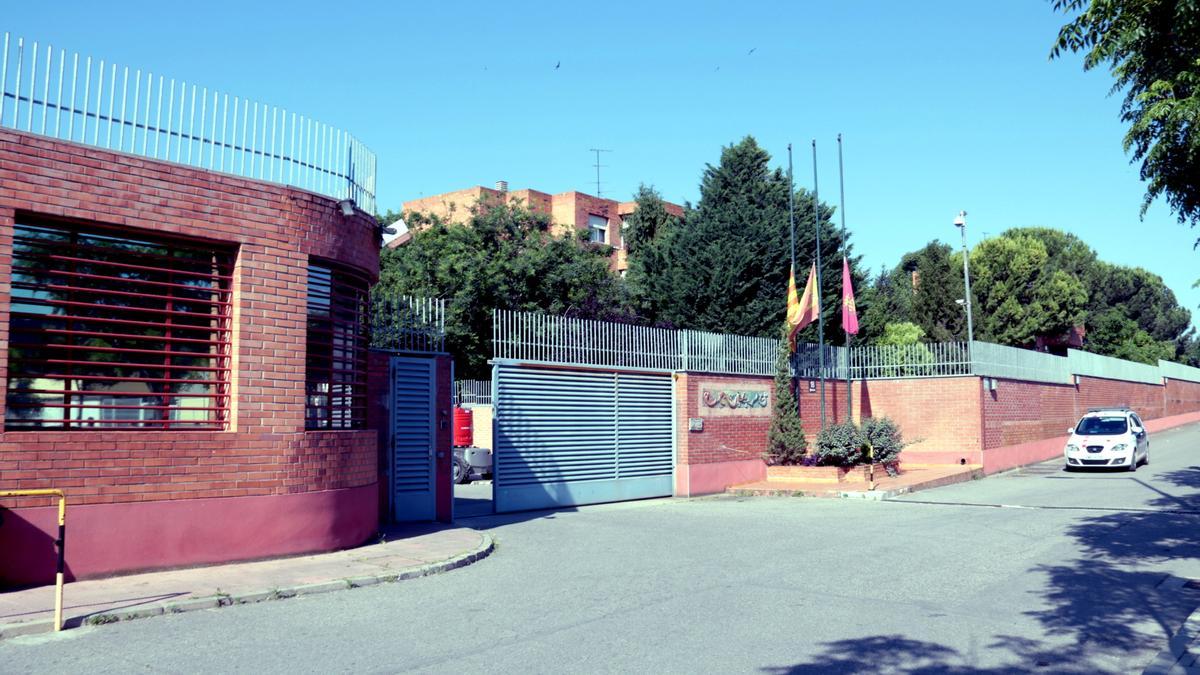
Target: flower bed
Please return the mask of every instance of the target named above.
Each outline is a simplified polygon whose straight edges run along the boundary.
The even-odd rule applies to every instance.
[[[824,466],[767,466],[767,482],[806,482],[821,483],[866,482],[870,480],[871,465],[860,465],[852,467]],[[874,475],[876,480],[889,476],[886,465],[880,464],[874,464]],[[900,474],[899,465],[893,465],[893,473]]]

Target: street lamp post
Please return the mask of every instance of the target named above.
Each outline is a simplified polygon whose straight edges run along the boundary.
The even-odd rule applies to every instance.
[[[969,255],[966,240],[966,220],[967,212],[964,210],[959,212],[954,221],[955,226],[960,229],[962,237],[963,262],[964,266],[965,302],[967,321],[968,355],[971,353],[971,344],[973,341],[973,325],[971,301],[971,295],[969,271]]]

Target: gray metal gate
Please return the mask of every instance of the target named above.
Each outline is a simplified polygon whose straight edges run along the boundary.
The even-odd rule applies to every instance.
[[[498,512],[569,506],[673,495],[674,439],[673,383],[671,374],[652,374],[618,371],[590,371],[501,364],[494,369],[495,408],[494,427],[494,508]]]
[[[394,519],[398,521],[427,521],[435,519],[435,396],[436,390],[435,363],[432,359],[392,357],[390,361],[391,392],[389,401],[390,424],[391,486]]]

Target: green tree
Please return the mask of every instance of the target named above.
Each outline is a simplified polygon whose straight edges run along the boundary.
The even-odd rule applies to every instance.
[[[375,214],[375,218],[381,227],[387,227],[401,220],[403,213],[401,212],[395,212],[390,209],[385,214]]]
[[[961,257],[957,267],[952,264],[952,250],[950,246],[935,240],[916,253],[917,284],[912,293],[912,309],[911,320],[921,326],[925,334],[934,342],[941,342],[966,339],[965,310],[958,302],[963,296],[964,285],[961,264]]]
[[[641,184],[634,198],[636,207],[633,213],[626,217],[623,226],[622,240],[629,256],[635,256],[639,249],[657,238],[660,233],[679,226],[679,218],[667,211],[665,202],[660,195],[653,187]]]
[[[1165,342],[1181,353],[1187,349],[1182,340],[1191,323],[1191,313],[1179,305],[1174,293],[1166,286],[1161,277],[1143,269],[1110,264],[1099,260],[1095,251],[1077,236],[1050,228],[1016,228],[1007,231],[1000,236],[1030,236],[1042,242],[1047,252],[1047,267],[1052,270],[1061,270],[1081,280],[1087,292],[1088,298],[1083,325],[1088,329],[1084,348],[1095,353],[1114,356],[1124,352],[1119,335],[1133,340],[1134,332],[1113,331],[1113,311],[1133,322],[1136,329],[1146,333],[1151,342]],[[1145,344],[1145,339],[1138,337],[1139,344]]]
[[[627,217],[624,235],[628,266],[626,280],[632,306],[642,316],[654,323],[664,324],[664,306],[674,304],[669,297],[673,290],[670,276],[663,273],[667,266],[676,235],[681,228],[682,220],[667,212],[661,196],[652,188],[642,185],[635,196],[637,207],[634,213]]]
[[[1079,325],[1084,318],[1087,293],[1082,281],[1061,269],[1054,269],[1049,266],[1046,246],[1036,237],[1026,234],[1016,234],[984,240],[974,248],[970,258],[977,338],[1014,346],[1032,347],[1038,336],[1058,336]]]
[[[1073,17],[1060,31],[1050,57],[1057,58],[1066,52],[1084,52],[1084,70],[1106,64],[1115,80],[1112,92],[1125,91],[1120,115],[1129,126],[1123,141],[1126,152],[1132,152],[1132,162],[1141,161],[1141,178],[1148,183],[1142,215],[1154,199],[1162,195],[1181,223],[1200,223],[1200,110],[1200,4],[1195,0],[1053,0],[1054,9]]]
[[[446,298],[446,341],[461,377],[488,379],[491,373],[486,361],[492,356],[492,309],[515,309],[606,320],[629,321],[623,289],[609,268],[609,247],[585,243],[577,237],[552,237],[548,216],[532,213],[522,207],[498,206],[475,211],[466,226],[448,225],[437,218],[418,213],[404,214],[415,235],[407,245],[382,251],[380,281],[376,292],[386,295],[411,295]]]
[[[930,367],[935,361],[933,353],[922,343],[927,336],[920,326],[910,322],[900,322],[887,324],[882,336],[876,341],[876,355],[888,366],[881,371],[885,376],[892,377],[908,375],[930,375]]]
[[[1088,278],[1090,297],[1088,308],[1091,315],[1104,312],[1111,308],[1119,309],[1122,313],[1156,341],[1176,341],[1188,330],[1191,320],[1191,313],[1179,305],[1173,292],[1166,286],[1161,277],[1144,269],[1119,266],[1099,261]]]
[[[899,265],[891,270],[881,269],[864,291],[867,306],[860,313],[860,339],[871,342],[877,342],[885,335],[888,324],[910,322],[912,315],[913,290],[912,285],[912,270],[916,268],[914,261],[912,269],[906,269],[906,259],[913,255],[908,253]]]
[[[1156,340],[1147,332],[1139,328],[1138,324],[1124,315],[1120,309],[1113,308],[1096,315],[1093,322],[1088,328],[1087,339],[1088,351],[1149,364],[1156,364],[1160,360],[1173,360],[1177,354],[1174,342]]]
[[[789,359],[790,353],[787,340],[781,339],[778,351],[774,384],[775,391],[774,404],[769,432],[767,453],[770,460],[783,464],[799,464],[807,451],[807,443],[803,429],[793,388],[793,381],[790,374]],[[786,338],[786,328],[782,336]]]
[[[786,284],[790,264],[787,177],[780,169],[770,169],[770,156],[750,136],[736,144],[723,148],[719,165],[706,167],[700,187],[700,200],[679,224],[659,229],[651,243],[642,243],[632,256],[629,279],[640,310],[656,323],[694,329],[772,337],[785,314]],[[819,206],[823,257],[822,306],[827,338],[840,344],[844,338],[840,321],[842,232],[830,222],[832,210],[823,204]],[[808,191],[796,192],[797,284],[803,288],[815,247],[813,201]],[[857,259],[851,258],[853,284],[862,288],[864,279],[857,269]],[[816,341],[816,328],[808,328],[798,339]]]
[[[877,344],[887,346],[902,346],[919,344],[927,336],[920,326],[910,322],[887,323],[882,336],[877,340]]]

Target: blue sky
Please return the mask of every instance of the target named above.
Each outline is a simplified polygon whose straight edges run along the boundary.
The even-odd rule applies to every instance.
[[[959,208],[968,210],[971,241],[1017,226],[1051,226],[1079,234],[1109,261],[1145,267],[1162,275],[1187,308],[1198,311],[1196,231],[1179,226],[1160,203],[1138,220],[1144,187],[1121,147],[1120,98],[1106,96],[1111,82],[1107,72],[1082,73],[1078,56],[1050,63],[1047,53],[1062,19],[1042,0],[991,2],[608,2],[604,3],[296,2],[119,3],[9,2],[0,30],[303,112],[354,133],[379,155],[379,205],[396,210],[407,199],[506,179],[512,188],[595,191],[592,147],[604,148],[603,193],[626,200],[641,182],[655,185],[670,201],[696,200],[704,164],[717,161],[721,147],[752,134],[783,166],[787,142],[795,144],[797,184],[812,186],[810,140],[818,140],[821,194],[837,203],[836,134],[845,134],[847,220],[859,253],[874,270],[936,237],[958,244],[952,220]]]

